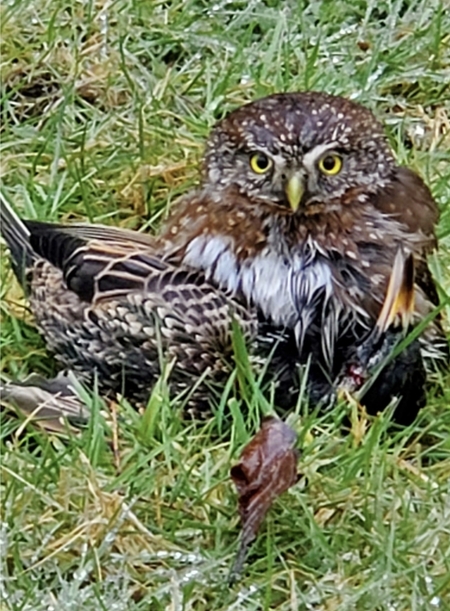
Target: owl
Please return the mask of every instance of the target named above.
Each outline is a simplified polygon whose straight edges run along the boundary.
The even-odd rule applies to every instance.
[[[438,220],[438,208],[422,179],[410,169],[397,165],[381,125],[369,110],[347,99],[316,92],[274,94],[237,109],[217,124],[208,141],[204,162],[202,187],[195,195],[189,194],[179,203],[158,240],[160,249],[171,262],[203,270],[208,280],[257,309],[263,329],[281,329],[293,335],[298,362],[309,363],[310,393],[315,403],[325,397],[355,346],[365,342],[376,324],[385,300],[396,255],[399,250],[412,257],[414,273],[413,302],[413,324],[429,314],[438,303],[437,293],[427,263],[427,256],[436,246],[435,227]],[[439,322],[435,320],[423,333],[414,366],[423,373],[425,353],[431,367],[448,364],[448,346]],[[410,390],[410,380],[402,389],[397,383],[371,411],[381,408],[395,396],[406,394],[413,415],[423,401],[423,393]]]
[[[89,378],[95,373],[103,387],[145,400],[164,362],[170,362],[176,392],[191,384],[203,386],[202,399],[208,402],[203,379],[225,384],[225,363],[233,360],[232,321],[240,324],[249,347],[277,380],[276,403],[294,405],[301,373],[307,364],[309,396],[314,403],[328,397],[355,346],[364,344],[379,320],[397,252],[402,251],[414,264],[412,324],[431,313],[438,297],[425,257],[436,245],[435,228],[439,211],[427,187],[415,172],[397,165],[380,124],[369,110],[347,99],[316,92],[274,94],[233,111],[215,126],[207,142],[200,187],[181,198],[157,237],[99,226],[78,225],[64,226],[20,220],[3,204],[2,232],[11,250],[15,272],[28,289],[35,318],[47,342],[64,365]],[[425,329],[414,353],[414,368],[424,372],[424,352],[435,362],[446,362],[446,341],[437,320]],[[396,383],[390,392],[388,379],[384,403],[399,395],[411,396],[410,389]],[[408,399],[413,415],[422,403]]]

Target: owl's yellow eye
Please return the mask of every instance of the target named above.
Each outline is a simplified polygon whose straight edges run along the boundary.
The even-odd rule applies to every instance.
[[[329,153],[320,159],[318,164],[319,170],[324,174],[330,176],[336,175],[341,171],[342,167],[342,158],[338,155],[334,153]]]
[[[254,154],[250,158],[250,166],[253,171],[258,174],[263,174],[270,170],[272,166],[272,161],[266,154],[259,152]]]

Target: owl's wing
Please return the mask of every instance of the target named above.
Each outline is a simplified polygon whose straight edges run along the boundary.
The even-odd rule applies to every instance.
[[[396,254],[383,305],[374,328],[374,332],[376,340],[389,330],[389,328],[398,326],[399,321],[402,328],[407,329],[411,323],[413,318],[415,296],[414,283],[415,278],[414,261],[412,254],[406,256],[400,247]]]
[[[413,171],[405,167],[397,167],[391,181],[379,192],[374,204],[376,208],[394,218],[407,227],[409,234],[421,233],[425,239],[424,247],[427,252],[433,249],[436,245],[435,229],[439,218],[439,211],[430,191],[421,178]]]
[[[405,336],[412,321],[414,308],[414,260],[410,253],[407,257],[400,247],[396,254],[383,305],[377,320],[373,328],[359,344],[350,347],[340,374],[337,379],[338,392],[342,391],[357,392],[359,397],[363,397],[365,393],[376,381],[379,376],[392,360],[394,349]],[[390,371],[392,379],[392,386],[396,391],[398,384],[394,384],[394,374],[398,373],[399,369]],[[416,351],[417,362],[421,361],[420,353]],[[401,393],[405,390],[400,387]]]
[[[417,235],[418,243],[417,254],[421,255],[421,259],[416,258],[415,265],[415,282],[423,291],[427,297],[434,305],[438,305],[439,299],[434,281],[425,257],[437,247],[437,241],[435,231],[439,218],[439,209],[428,187],[416,173],[405,167],[397,167],[391,181],[379,192],[374,202],[375,207],[396,220],[406,227],[409,235]]]

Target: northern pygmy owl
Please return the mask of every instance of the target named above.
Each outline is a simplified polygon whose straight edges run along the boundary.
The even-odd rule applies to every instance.
[[[347,99],[316,92],[274,94],[242,107],[228,115],[214,128],[208,142],[204,162],[202,187],[197,193],[187,195],[176,208],[159,240],[163,252],[171,261],[204,270],[209,281],[257,308],[263,325],[292,331],[300,361],[310,360],[311,392],[317,400],[341,368],[349,347],[361,342],[374,325],[380,312],[398,247],[412,254],[416,273],[414,297],[416,320],[425,317],[437,303],[437,294],[425,257],[436,245],[435,228],[438,218],[438,210],[429,190],[420,177],[411,170],[397,165],[381,125],[369,110]],[[421,341],[427,354],[445,363],[448,347],[438,322],[434,322],[424,331]]]

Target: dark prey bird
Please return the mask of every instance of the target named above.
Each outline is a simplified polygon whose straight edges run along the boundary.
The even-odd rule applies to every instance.
[[[413,326],[414,302],[414,262],[411,253],[407,258],[400,248],[396,256],[384,303],[375,326],[359,344],[349,347],[341,372],[336,383],[338,396],[342,391],[348,392],[364,404],[369,414],[375,414],[395,399],[396,403],[395,418],[397,422],[406,425],[413,421],[420,407],[424,407],[426,400],[425,388],[426,378],[426,371],[419,340],[405,338]],[[406,344],[402,349],[401,342]]]
[[[209,401],[214,384],[223,386],[229,375],[232,358],[232,319],[240,325],[245,339],[254,338],[257,328],[256,314],[252,308],[246,308],[207,281],[203,272],[171,264],[156,255],[152,239],[139,233],[111,228],[75,225],[67,227],[29,221],[21,222],[2,196],[1,216],[2,232],[10,248],[14,271],[23,284],[29,297],[35,320],[49,347],[63,365],[74,373],[78,379],[90,383],[97,377],[101,392],[119,392],[140,404],[145,404],[154,384],[164,365],[175,365],[171,377],[172,392],[176,394],[195,389],[188,406],[198,416],[210,407]]]

